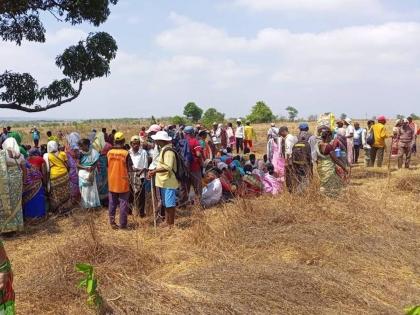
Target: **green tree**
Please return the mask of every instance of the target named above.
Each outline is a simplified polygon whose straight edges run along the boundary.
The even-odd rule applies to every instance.
[[[198,122],[201,119],[203,112],[204,111],[193,102],[189,102],[184,108],[184,110],[183,114],[190,120],[194,122]]]
[[[115,40],[107,33],[90,33],[87,39],[66,49],[63,53],[56,58],[56,64],[62,71],[65,78],[53,81],[49,86],[39,87],[36,79],[28,73],[19,73],[7,71],[0,75],[0,108],[11,109],[28,112],[39,112],[51,109],[72,101],[80,95],[84,82],[97,78],[109,75],[110,71],[110,61],[116,57],[117,47]],[[4,41],[11,41],[20,46],[23,40],[42,43],[46,40],[45,35],[46,31],[40,19],[44,12],[52,14],[57,20],[67,22],[73,25],[89,22],[96,27],[106,21],[110,13],[109,5],[118,3],[118,0],[75,1],[69,0],[2,0],[0,4],[0,38]]]
[[[401,114],[397,114],[399,115],[396,115],[396,118],[400,120],[404,119],[405,117],[405,116]]]
[[[298,114],[298,110],[295,108],[291,106],[290,106],[286,108],[287,113],[288,111],[289,119],[290,121],[294,121],[296,118]]]
[[[183,117],[177,115],[173,117],[172,116],[170,120],[171,124],[179,125],[184,124],[184,125],[187,124],[187,120]]]
[[[219,123],[220,123],[224,122],[225,118],[225,114],[219,112],[214,108],[208,108],[204,113],[203,118],[202,116],[202,121],[205,126],[211,126],[214,122]]]
[[[413,113],[409,115],[411,116],[410,117],[414,120],[420,120],[420,116],[416,115],[418,114]]]
[[[272,111],[269,106],[265,104],[266,103],[262,101],[258,101],[251,109],[251,113],[247,116],[247,120],[248,120],[253,123],[265,123],[273,121],[275,119],[275,115],[273,115]]]
[[[343,113],[340,115],[340,119],[343,120],[345,120],[347,118],[347,114]]]

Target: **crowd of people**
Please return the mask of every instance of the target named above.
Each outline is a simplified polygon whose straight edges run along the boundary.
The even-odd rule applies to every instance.
[[[366,128],[348,118],[336,123],[336,129],[322,124],[311,133],[307,123],[299,123],[297,135],[292,134],[286,126],[277,127],[273,122],[267,133],[266,152],[255,153],[256,132],[248,120],[243,124],[240,118],[234,124],[215,123],[209,131],[200,124],[194,126],[156,125],[142,127],[139,133],[126,138],[124,134],[115,130],[108,134],[105,127],[101,131],[93,130],[83,139],[79,133],[47,132],[45,144],[41,144],[41,134],[35,126],[31,131],[33,146],[23,145],[21,134],[7,127],[0,136],[0,172],[2,209],[0,215],[1,233],[23,230],[24,220],[29,223],[50,213],[57,214],[64,213],[78,206],[88,209],[108,207],[110,225],[116,229],[127,229],[128,215],[132,214],[146,216],[146,201],[151,194],[156,217],[166,225],[173,226],[175,218],[175,209],[195,205],[205,209],[236,198],[245,198],[268,194],[276,195],[286,190],[292,193],[302,193],[309,188],[315,170],[318,175],[322,192],[330,196],[336,195],[347,181],[352,166],[358,163],[363,149],[366,167],[383,166],[386,138],[392,137],[390,156],[398,159],[398,168],[409,168],[411,155],[416,152],[416,137],[419,132],[417,126],[411,118],[397,121],[392,134],[387,134],[385,117],[381,116],[375,121],[368,121]],[[115,220],[119,208],[119,223]]]
[[[348,180],[351,167],[359,162],[360,152],[364,150],[365,167],[382,166],[386,147],[386,138],[391,137],[390,158],[397,158],[398,168],[409,168],[411,155],[416,153],[416,138],[419,133],[418,127],[410,117],[396,122],[391,135],[387,133],[385,116],[379,116],[376,121],[370,120],[365,128],[348,118],[337,122],[335,128],[328,124],[318,122],[318,128],[311,133],[308,123],[299,123],[297,135],[293,135],[286,126],[278,127],[273,123],[267,132],[265,152],[258,155],[254,152],[256,133],[248,120],[244,126],[239,118],[234,124],[214,123],[210,131],[199,124],[194,126],[153,124],[148,128],[142,127],[139,133],[126,138],[124,134],[115,130],[108,134],[105,127],[101,131],[93,130],[84,139],[77,131],[66,134],[60,131],[55,135],[48,130],[46,144],[41,144],[41,134],[35,126],[30,132],[34,146],[22,144],[22,135],[7,126],[0,135],[0,233],[21,231],[26,223],[43,218],[49,213],[62,214],[76,207],[88,209],[108,207],[110,226],[114,229],[128,229],[128,215],[146,216],[146,200],[152,200],[155,221],[170,227],[174,226],[176,209],[194,205],[205,209],[233,199],[255,197],[264,194],[276,195],[286,191],[296,194],[304,193],[310,185],[316,170],[319,178],[321,192],[327,196],[336,197]],[[0,242],[0,282],[2,289],[2,306],[9,311],[15,310],[10,263]],[[117,208],[119,208],[119,224],[116,223]]]

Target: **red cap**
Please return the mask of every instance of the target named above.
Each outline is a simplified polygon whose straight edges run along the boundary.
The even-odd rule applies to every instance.
[[[386,117],[382,115],[377,117],[378,122],[386,122]]]

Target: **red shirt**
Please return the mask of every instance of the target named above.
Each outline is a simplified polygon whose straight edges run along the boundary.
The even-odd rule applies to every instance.
[[[193,172],[197,172],[201,170],[201,157],[198,156],[198,154],[202,154],[202,150],[201,146],[199,142],[196,138],[186,135],[186,138],[188,142],[190,150],[193,156],[193,161],[190,166],[190,171]]]

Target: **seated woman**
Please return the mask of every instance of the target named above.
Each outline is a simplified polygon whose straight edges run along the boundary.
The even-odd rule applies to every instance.
[[[19,145],[14,138],[7,138],[2,145],[3,150],[0,151],[0,233],[8,232],[23,231],[23,224],[22,199],[22,185],[23,179],[26,173],[25,160],[20,151]]]
[[[251,164],[250,166],[249,164],[244,166],[244,170],[245,174],[242,178],[242,181],[241,194],[243,197],[254,196],[260,196],[264,190],[264,185],[263,187],[262,179],[257,174],[253,174],[253,170]]]
[[[71,209],[71,200],[68,167],[66,153],[58,150],[58,143],[55,141],[49,141],[47,145],[47,153],[43,155],[46,163],[48,172],[50,211],[54,213],[64,213]]]
[[[222,199],[222,195],[223,191],[221,182],[215,169],[207,171],[205,175],[205,179],[206,185],[203,189],[201,201],[201,205],[205,208],[209,208],[216,205],[220,203]]]
[[[101,206],[100,202],[99,193],[97,188],[96,169],[99,158],[99,152],[94,149],[93,148],[89,139],[83,139],[79,141],[80,154],[81,152],[80,159],[78,166],[79,184],[83,208],[88,209],[93,208],[97,208]]]
[[[227,164],[220,161],[217,165],[217,169],[222,186],[222,199],[223,201],[227,201],[233,199],[236,191],[236,186],[232,184],[233,180],[233,175]]]
[[[320,127],[319,132],[321,136],[322,141],[317,145],[317,156],[318,154],[317,167],[318,173],[320,178],[321,192],[328,196],[333,197],[337,196],[341,190],[343,186],[343,181],[338,174],[338,171],[348,173],[345,162],[341,158],[336,156],[334,145],[331,144],[332,138],[332,133],[329,127]]]
[[[276,195],[280,193],[282,188],[282,186],[281,179],[277,177],[277,173],[276,175],[274,168],[274,164],[268,163],[266,167],[267,171],[263,178],[263,181],[265,193]]]

